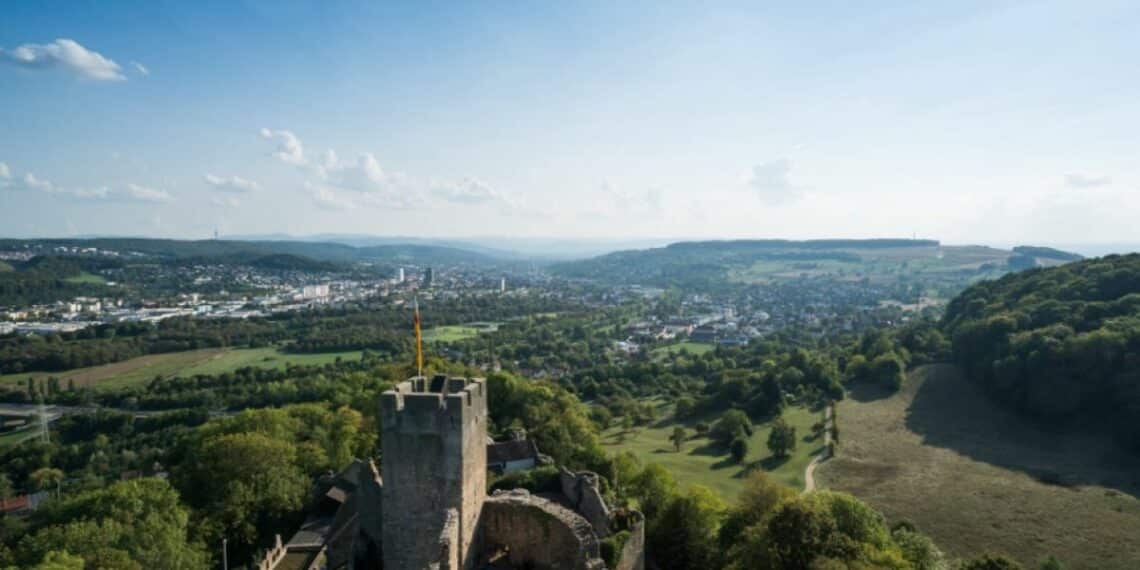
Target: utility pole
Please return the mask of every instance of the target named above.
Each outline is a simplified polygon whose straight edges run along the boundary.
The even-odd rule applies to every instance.
[[[228,540],[224,537],[222,543],[223,541],[223,570],[228,570],[228,565],[227,544]]]
[[[39,438],[41,442],[46,443],[50,441],[49,429],[45,404],[44,402],[42,394],[39,399],[37,411],[39,418],[39,427],[40,431]]]

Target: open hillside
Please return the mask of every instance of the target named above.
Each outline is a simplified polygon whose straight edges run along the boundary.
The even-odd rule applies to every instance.
[[[836,408],[841,437],[838,456],[818,467],[816,478],[822,487],[852,493],[883,512],[890,521],[911,521],[953,556],[966,556],[988,551],[1007,553],[1032,568],[1046,554],[1056,555],[1071,568],[1130,569],[1140,567],[1140,502],[1140,463],[1103,436],[1047,431],[996,405],[952,365],[938,364],[914,369],[900,391],[892,395],[878,388],[860,386]]]
[[[917,280],[928,286],[949,285],[955,292],[971,280],[996,277],[1010,270],[1061,263],[1073,255],[1046,248],[1022,247],[1012,251],[981,246],[947,246],[933,240],[889,239],[862,240],[755,240],[680,242],[660,248],[616,252],[590,259],[559,264],[552,267],[555,272],[566,277],[658,285],[701,285],[723,280],[741,283],[766,283],[774,280],[806,277],[884,283]]]

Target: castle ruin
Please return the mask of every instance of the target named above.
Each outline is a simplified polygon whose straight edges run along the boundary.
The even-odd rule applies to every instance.
[[[400,383],[380,396],[382,457],[379,471],[374,463],[357,460],[340,474],[323,476],[313,491],[314,508],[302,528],[285,544],[278,537],[275,545],[257,567],[261,570],[275,570],[282,565],[309,570],[336,569],[367,570],[501,570],[521,568],[549,570],[644,570],[644,518],[636,511],[613,512],[604,501],[597,474],[559,469],[551,492],[533,493],[521,488],[488,494],[487,384],[484,379],[437,376],[430,378],[419,376]]]
[[[605,570],[600,550],[601,540],[609,535],[614,518],[599,492],[597,474],[575,474],[563,469],[559,477],[562,492],[552,496],[534,495],[523,489],[487,495],[487,386],[484,378],[414,377],[382,394],[380,404],[382,432],[382,548],[384,569],[473,570],[483,568],[529,568],[559,570]],[[643,523],[638,517],[613,570],[640,570],[643,566]]]

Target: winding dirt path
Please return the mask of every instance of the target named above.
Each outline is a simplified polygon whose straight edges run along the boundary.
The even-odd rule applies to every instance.
[[[831,429],[833,403],[825,408],[824,429],[824,449],[814,457],[809,463],[805,469],[804,480],[804,493],[816,490],[814,475],[817,466],[823,462],[830,458]]]

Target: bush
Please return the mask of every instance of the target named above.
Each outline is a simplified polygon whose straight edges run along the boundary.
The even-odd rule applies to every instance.
[[[543,466],[530,470],[510,473],[491,481],[489,491],[519,489],[526,489],[532,493],[553,492],[560,492],[559,469],[554,466]]]
[[[621,556],[622,550],[629,539],[630,535],[629,531],[623,530],[612,535],[602,540],[600,544],[601,557],[605,563],[607,568],[616,568],[621,560]]]

